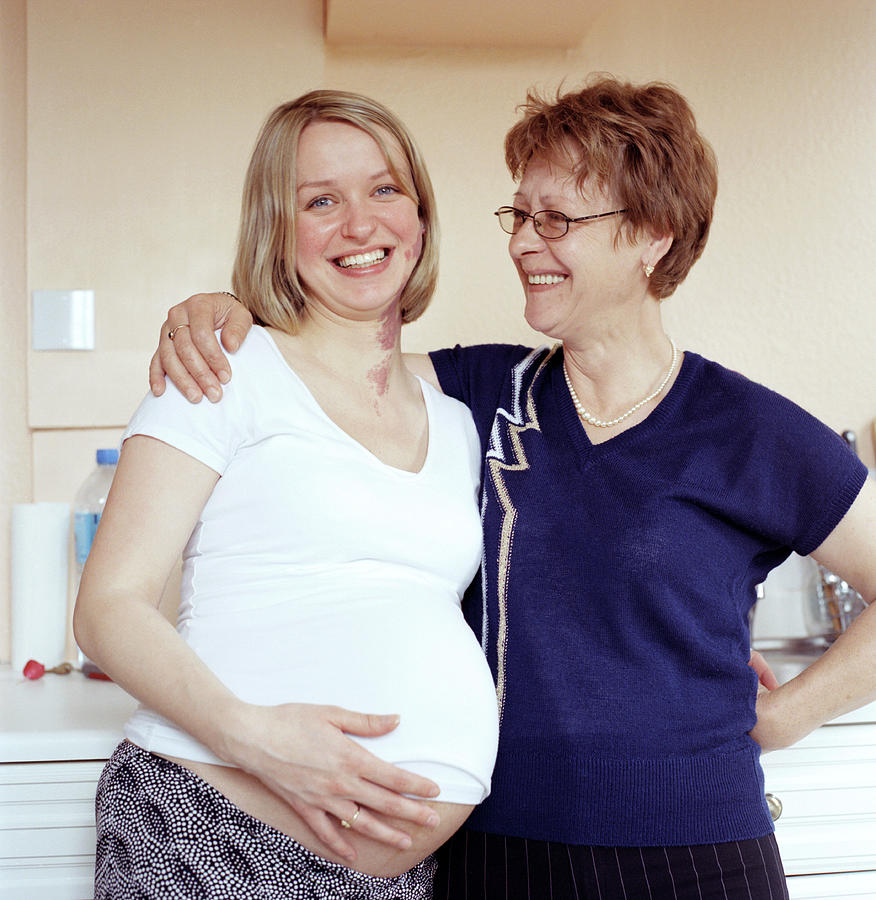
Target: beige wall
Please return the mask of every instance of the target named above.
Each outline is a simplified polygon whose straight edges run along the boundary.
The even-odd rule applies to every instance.
[[[444,236],[442,278],[433,307],[405,336],[410,349],[481,340],[537,341],[522,322],[520,291],[491,211],[509,199],[511,185],[502,165],[501,140],[528,85],[573,85],[590,70],[607,70],[634,80],[665,79],[688,95],[719,157],[721,182],[716,220],[707,253],[665,310],[669,329],[682,345],[718,359],[787,394],[838,429],[855,428],[872,465],[870,422],[876,414],[876,278],[872,265],[874,186],[872,92],[876,70],[876,14],[869,0],[712,4],[686,0],[620,0],[603,6],[583,44],[572,51],[337,50],[322,45],[320,0],[264,0],[246,7],[235,0],[157,0],[146,5],[136,0],[20,0],[0,5],[4,80],[0,99],[2,352],[7,376],[0,414],[3,440],[0,500],[4,535],[10,502],[33,499],[69,499],[91,467],[94,448],[112,442],[146,385],[145,368],[167,305],[198,289],[227,287],[243,170],[256,131],[269,107],[312,86],[334,86],[370,92],[400,113],[418,137],[435,179]],[[40,288],[94,288],[97,300],[97,350],[88,354],[26,353],[28,291]],[[6,591],[0,593],[0,659],[8,656]],[[0,549],[0,579],[8,580],[7,539]],[[30,402],[22,365],[29,358]],[[27,200],[21,189],[27,161]]]
[[[30,435],[27,427],[26,388],[27,307],[26,299],[25,230],[26,215],[25,192],[26,153],[26,44],[24,38],[26,15],[26,0],[5,0],[0,5],[0,357],[3,373],[3,386],[0,392],[0,659],[8,659],[9,621],[7,600],[9,579],[10,508],[13,503],[30,501],[32,488]]]

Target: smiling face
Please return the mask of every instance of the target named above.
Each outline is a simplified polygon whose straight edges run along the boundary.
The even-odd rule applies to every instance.
[[[314,301],[335,316],[359,320],[386,317],[396,304],[419,258],[422,247],[422,228],[416,201],[406,194],[376,141],[364,131],[352,125],[335,121],[316,121],[306,127],[299,138],[296,167],[296,270]],[[396,142],[387,134],[385,141],[397,171],[407,174],[407,166]]]
[[[645,299],[647,284],[642,273],[642,258],[647,242],[644,238],[631,243],[624,234],[615,239],[623,217],[608,217],[570,225],[568,233],[558,240],[546,240],[536,233],[530,219],[509,242],[509,251],[523,285],[526,300],[525,317],[531,327],[555,339],[569,339],[582,330],[589,330],[594,322],[616,312],[624,304]],[[512,205],[529,214],[542,210],[557,210],[572,219],[616,210],[620,205],[614,197],[588,180],[581,192],[567,167],[537,157],[528,162]]]

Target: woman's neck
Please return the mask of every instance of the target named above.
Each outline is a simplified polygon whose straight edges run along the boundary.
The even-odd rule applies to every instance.
[[[295,336],[273,331],[293,367],[305,378],[331,379],[370,402],[378,408],[388,402],[404,388],[411,388],[410,375],[403,364],[400,346],[401,317],[397,305],[392,305],[379,319],[358,321],[343,319],[322,312],[310,313]]]
[[[604,321],[587,333],[564,340],[564,364],[575,391],[582,405],[599,418],[609,420],[624,412],[659,386],[668,372],[673,359],[672,346],[658,316],[644,316],[641,320],[611,324]]]

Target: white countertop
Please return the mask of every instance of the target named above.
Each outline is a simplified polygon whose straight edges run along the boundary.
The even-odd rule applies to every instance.
[[[851,712],[825,723],[828,726],[854,724],[872,724],[876,723],[876,701]]]
[[[123,725],[136,707],[136,701],[114,683],[84,677],[78,670],[62,676],[48,674],[36,681],[29,681],[6,666],[0,666],[0,763],[107,759],[122,738]]]
[[[47,675],[36,681],[30,681],[12,672],[9,666],[0,667],[0,763],[107,759],[122,737],[123,725],[136,707],[136,701],[114,683],[87,678],[76,670],[65,676]],[[828,726],[861,723],[876,723],[876,702],[829,722]]]

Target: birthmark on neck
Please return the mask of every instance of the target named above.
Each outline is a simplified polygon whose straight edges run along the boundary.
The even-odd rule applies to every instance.
[[[383,314],[377,334],[378,343],[381,349],[386,350],[391,350],[395,345],[400,333],[401,325],[401,315],[398,304],[394,304]]]
[[[374,386],[378,398],[386,394],[388,387],[388,382],[391,360],[391,354],[387,354],[381,362],[369,369],[366,376],[369,383]],[[379,406],[375,399],[375,408],[378,414],[380,414]]]
[[[388,392],[389,377],[393,356],[393,352],[397,345],[401,327],[401,316],[398,304],[393,304],[384,314],[380,322],[376,337],[378,345],[382,351],[386,351],[380,362],[370,368],[367,373],[367,381],[374,387],[376,394],[373,404],[377,415],[381,414],[379,399]]]
[[[387,355],[382,361],[371,368],[367,374],[367,379],[376,389],[378,396],[384,395],[388,388],[388,381],[391,359],[391,355]]]

